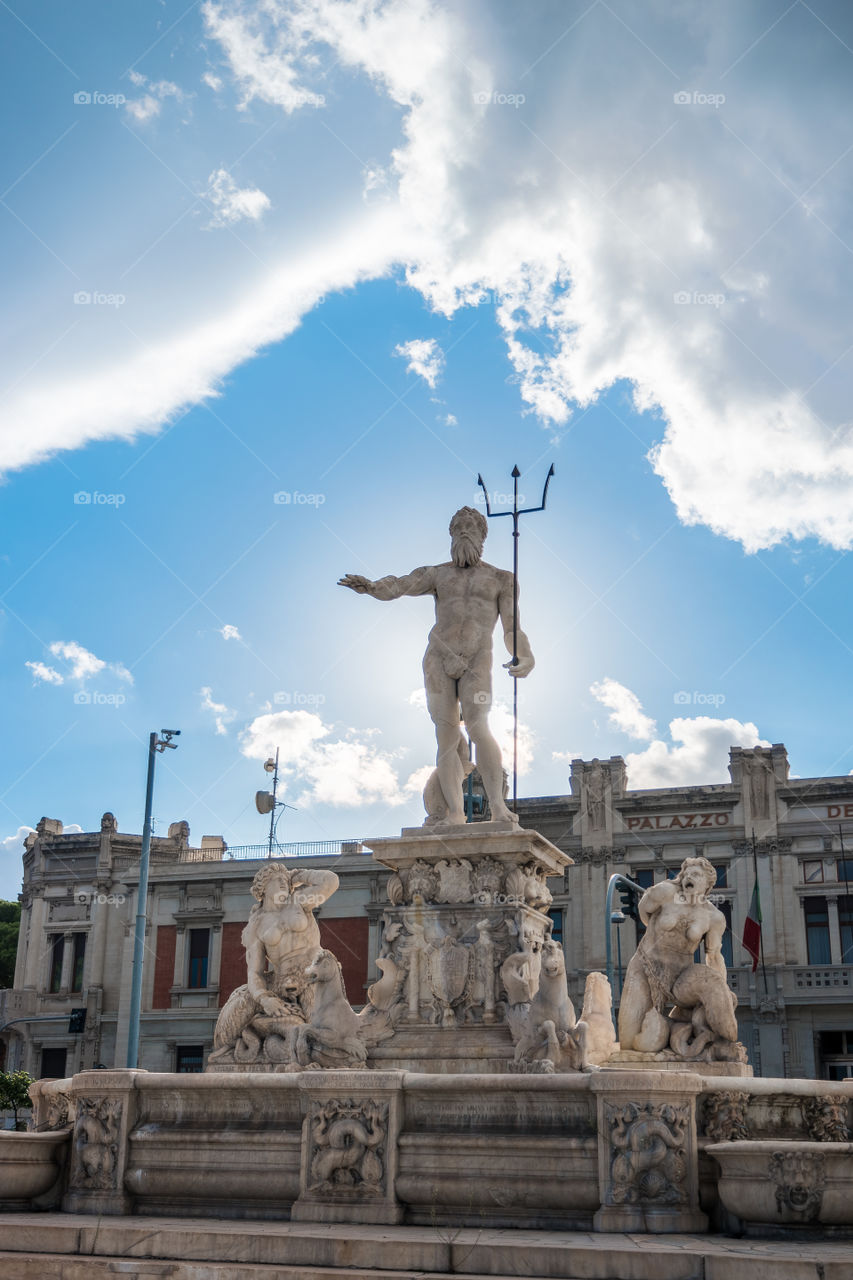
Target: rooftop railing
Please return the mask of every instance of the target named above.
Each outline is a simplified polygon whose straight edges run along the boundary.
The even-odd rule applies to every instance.
[[[337,856],[369,853],[358,839],[338,840],[297,842],[282,844],[274,844],[270,854],[269,843],[231,846],[224,850],[214,849],[187,849],[182,851],[181,861],[259,860],[271,857],[275,859],[317,856]]]

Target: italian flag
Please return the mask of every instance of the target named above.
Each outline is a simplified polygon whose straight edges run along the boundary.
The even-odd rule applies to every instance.
[[[756,877],[748,913],[744,926],[742,945],[749,952],[753,959],[752,970],[754,973],[759,962],[760,950],[761,926],[762,920],[757,875]]]

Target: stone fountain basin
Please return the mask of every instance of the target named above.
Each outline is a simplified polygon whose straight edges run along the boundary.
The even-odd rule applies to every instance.
[[[70,1142],[71,1126],[63,1129],[41,1132],[0,1131],[0,1210],[18,1210],[30,1208],[32,1199],[45,1194],[56,1183],[65,1147]]]
[[[853,1226],[853,1143],[798,1141],[741,1141],[710,1144],[705,1150],[719,1164],[721,1171],[718,1193],[726,1209],[744,1222],[788,1227]]]

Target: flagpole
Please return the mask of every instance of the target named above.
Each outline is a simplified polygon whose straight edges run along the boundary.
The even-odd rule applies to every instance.
[[[769,998],[769,993],[766,970],[763,941],[763,927],[760,927],[759,934],[759,946],[761,965],[765,990],[765,998]],[[758,870],[756,840],[754,828],[752,830],[752,841],[755,883],[758,893],[759,911],[760,913],[760,888],[758,888]]]

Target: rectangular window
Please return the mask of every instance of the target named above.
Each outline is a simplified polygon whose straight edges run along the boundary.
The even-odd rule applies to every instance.
[[[819,1033],[819,1053],[821,1076],[831,1080],[844,1080],[853,1076],[853,1031],[823,1031]]]
[[[208,984],[208,964],[210,933],[210,929],[191,929],[189,945],[189,974],[188,987],[193,988],[205,988]]]
[[[722,864],[718,865],[715,865],[716,877],[715,888],[719,889],[728,887],[727,882],[728,864]]]
[[[804,861],[802,864],[802,874],[804,883],[822,883],[824,878],[824,867],[822,861]]]
[[[552,922],[551,939],[562,946],[563,938],[563,913],[562,909],[554,909],[547,912]]]
[[[176,1051],[176,1073],[199,1073],[203,1071],[203,1046],[177,1046]],[[197,932],[207,932],[205,931],[193,931]]]
[[[843,895],[838,898],[839,923],[841,946],[841,963],[846,964],[853,964],[853,895]]]
[[[65,1048],[44,1048],[41,1052],[41,1059],[40,1078],[64,1079],[66,1074],[66,1062],[67,1052]]]
[[[637,870],[630,875],[630,878],[645,889],[652,887],[654,883],[654,868],[643,868]]]
[[[87,935],[83,932],[76,932],[73,936],[73,959],[72,963],[71,992],[81,992],[83,988],[83,975]]]
[[[55,994],[60,992],[64,951],[64,935],[58,934],[53,937],[51,948],[51,958],[49,988],[50,993]]]
[[[718,904],[718,907],[726,918],[726,930],[723,936],[721,944],[721,954],[728,970],[733,967],[732,922],[732,909],[730,901]]]
[[[844,883],[849,882],[853,883],[853,860],[849,859],[840,859],[836,861],[836,872],[838,881]]]
[[[803,905],[804,909],[807,947],[807,960],[809,964],[818,965],[831,964],[831,959],[827,899],[821,896],[804,899]]]

